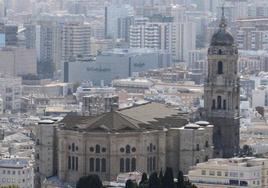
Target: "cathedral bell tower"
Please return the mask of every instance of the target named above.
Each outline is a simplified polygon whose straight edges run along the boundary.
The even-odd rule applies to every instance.
[[[224,16],[224,8],[222,11],[222,17],[219,25],[219,29],[215,32],[211,40],[210,46],[208,50],[208,74],[206,78],[204,90],[205,112],[207,119],[210,123],[214,125],[214,133],[213,138],[215,150],[215,157],[233,157],[239,151],[239,130],[240,126],[239,119],[240,89],[239,78],[237,70],[238,52],[237,46],[235,44],[234,39],[231,34],[227,30],[226,20]]]

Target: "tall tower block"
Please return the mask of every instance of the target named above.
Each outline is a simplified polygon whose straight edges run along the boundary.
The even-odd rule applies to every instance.
[[[208,121],[214,125],[214,134],[213,138],[215,150],[215,157],[232,157],[239,151],[239,133],[240,123],[239,123],[240,83],[237,70],[238,52],[237,46],[235,44],[234,39],[231,34],[227,30],[227,24],[224,15],[224,8],[219,26],[219,28],[212,37],[208,53],[208,74],[206,80],[204,89],[205,111]]]

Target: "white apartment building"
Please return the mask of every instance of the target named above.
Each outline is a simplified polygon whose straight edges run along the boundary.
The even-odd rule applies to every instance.
[[[13,158],[9,159],[0,159],[0,185],[3,186],[15,185],[21,188],[33,188],[34,186],[34,172],[33,167],[27,159],[16,158]]]
[[[151,23],[140,24],[130,26],[130,47],[133,48],[150,48],[170,51],[171,45],[171,38],[172,24],[170,23],[156,23],[155,22]]]
[[[68,24],[63,27],[62,38],[62,60],[66,61],[73,57],[75,57],[78,55],[90,55],[91,53],[90,45],[91,33],[91,28],[89,24],[82,24],[78,23],[80,24]]]
[[[199,188],[234,188],[238,187],[259,188],[268,188],[268,159],[262,158],[251,158],[241,158],[219,159],[210,159],[208,162],[200,163],[193,167],[193,169],[189,171],[188,178],[189,176],[189,180]]]
[[[268,91],[266,87],[265,86],[261,86],[263,87],[260,87],[252,91],[252,107],[264,106],[268,106]]]
[[[189,56],[189,52],[196,49],[196,23],[189,21],[186,15],[184,8],[179,6],[171,7],[169,14],[173,18],[169,20],[155,22],[144,18],[138,18],[134,20],[134,25],[130,26],[130,47],[135,48],[150,48],[162,50],[166,51],[172,54],[172,57],[174,61],[184,62],[188,61]]]

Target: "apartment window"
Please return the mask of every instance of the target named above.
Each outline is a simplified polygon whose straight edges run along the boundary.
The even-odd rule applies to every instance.
[[[209,171],[209,175],[211,176],[215,176],[215,171]]]
[[[204,175],[206,175],[206,170],[202,170],[201,174]]]
[[[217,171],[217,176],[222,176],[222,172],[221,171]]]

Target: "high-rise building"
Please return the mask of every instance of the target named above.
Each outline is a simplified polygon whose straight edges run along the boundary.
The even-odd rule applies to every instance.
[[[239,119],[240,93],[239,78],[237,70],[238,52],[233,36],[227,31],[227,25],[223,12],[218,31],[213,35],[208,52],[208,74],[205,83],[204,93],[205,107],[205,113],[209,122],[215,125],[214,130],[214,136],[215,154],[216,156],[231,157],[239,150]]]
[[[80,55],[86,56],[91,54],[90,44],[91,34],[91,28],[89,24],[81,24],[78,23],[74,24],[67,24],[63,27],[62,38],[62,60],[64,61],[68,60],[73,57]]]
[[[114,38],[112,39],[121,38],[125,38],[124,36],[125,32],[123,31],[128,31],[128,27],[130,26],[131,18],[132,17],[134,16],[134,8],[129,5],[111,5],[106,7],[105,8],[105,37],[108,38]]]
[[[157,49],[165,51],[170,51],[171,48],[172,24],[167,22],[167,23],[152,22],[152,23],[148,22],[144,24],[140,24],[132,25],[130,28],[130,47],[135,48],[148,48]]]

